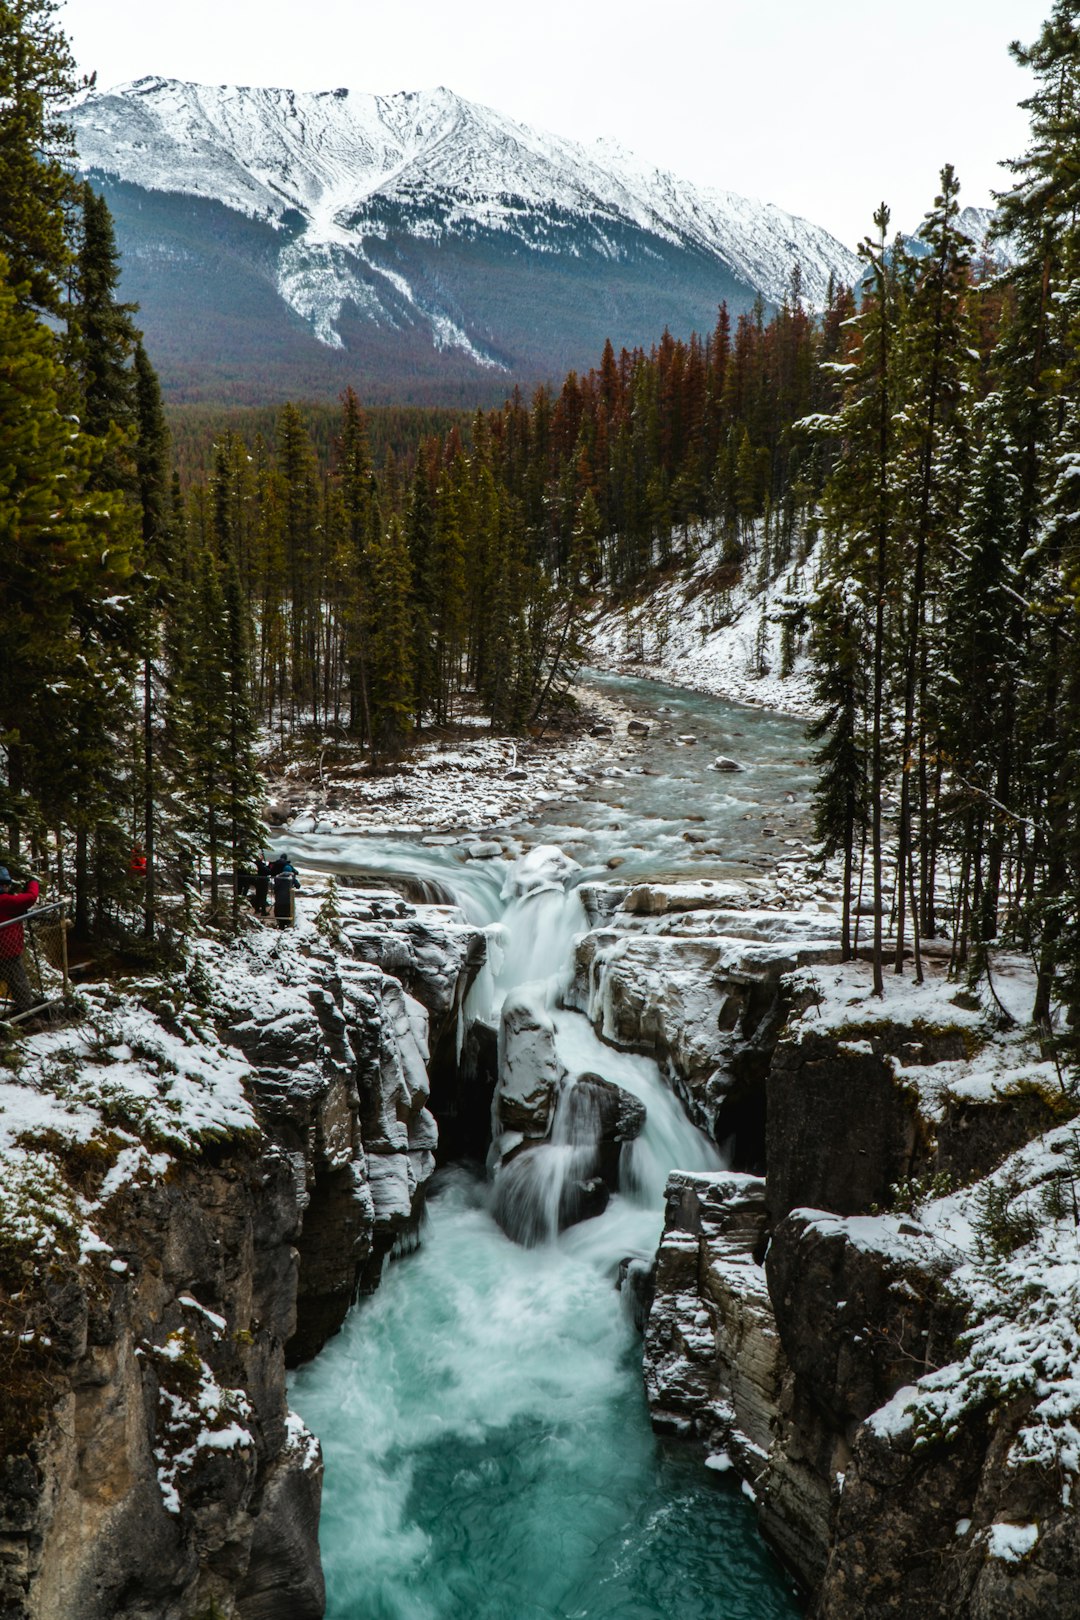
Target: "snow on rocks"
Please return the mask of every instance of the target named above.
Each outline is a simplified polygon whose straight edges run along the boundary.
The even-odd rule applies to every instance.
[[[531,738],[525,743],[489,735],[486,723],[468,727],[468,734],[452,743],[426,740],[398,762],[372,773],[359,755],[341,754],[341,763],[304,764],[295,760],[270,778],[268,820],[293,834],[402,832],[435,834],[453,841],[471,832],[473,845],[485,841],[484,834],[541,805],[574,796],[599,771],[615,732],[627,732],[632,713],[618,700],[591,687],[577,694],[587,712],[604,717],[594,733]],[[642,743],[646,736],[636,731],[622,739],[629,747]]]
[[[5,1569],[19,1567],[50,1589],[73,1592],[71,1613],[108,1620],[119,1582],[140,1609],[155,1613],[164,1581],[185,1613],[202,1612],[208,1594],[242,1608],[271,1570],[280,1613],[321,1613],[323,1600],[316,1534],[321,1463],[318,1444],[297,1421],[286,1422],[285,1361],[312,1355],[339,1326],[363,1276],[374,1287],[383,1256],[416,1226],[421,1189],[433,1171],[438,1128],[428,1106],[428,1013],[397,979],[351,953],[344,929],[379,911],[407,930],[417,983],[430,977],[432,1004],[460,998],[451,980],[469,953],[453,919],[384,895],[348,898],[318,927],[319,897],[304,891],[290,931],[250,925],[236,939],[194,941],[183,967],[159,979],[88,985],[71,1022],[24,1035],[5,1051],[0,1106],[0,1352],[19,1380],[17,1411],[6,1402],[1,1428],[13,1458],[34,1444],[39,1462],[0,1580],[0,1609],[9,1596]],[[98,1482],[107,1475],[117,1488],[105,1499]]]
[[[507,1153],[525,1140],[541,1140],[548,1134],[557,1093],[567,1074],[557,1054],[555,1024],[540,995],[525,991],[509,994],[502,1008],[498,1037],[498,1061],[499,1083],[495,1098],[496,1118],[499,1136],[492,1148],[495,1154]]]
[[[538,893],[564,890],[567,878],[582,868],[556,845],[542,844],[534,847],[519,858],[508,872],[500,896],[506,900],[523,898]]]

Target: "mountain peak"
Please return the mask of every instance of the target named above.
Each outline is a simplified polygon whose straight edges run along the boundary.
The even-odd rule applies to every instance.
[[[197,199],[270,232],[259,262],[273,261],[276,292],[325,347],[347,350],[346,326],[414,333],[420,326],[438,356],[452,350],[475,367],[518,373],[523,347],[533,352],[532,336],[508,341],[491,304],[494,268],[517,287],[514,329],[543,321],[555,340],[551,363],[557,366],[586,302],[591,308],[587,329],[629,346],[650,341],[666,323],[683,332],[712,325],[719,301],[747,309],[759,293],[771,304],[783,300],[797,261],[807,302],[822,305],[830,279],[854,282],[859,260],[827,232],[780,209],[727,191],[695,187],[606,139],[587,146],[533,128],[439,86],[378,95],[346,87],[302,92],[284,87],[210,86],[150,75],[111,90],[86,93],[71,108],[81,169],[147,196]],[[137,248],[144,259],[182,251],[159,242]]]

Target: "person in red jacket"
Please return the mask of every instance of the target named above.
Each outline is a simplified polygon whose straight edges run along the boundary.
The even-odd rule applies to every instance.
[[[6,982],[8,998],[21,1013],[33,1007],[39,999],[31,989],[23,959],[25,942],[23,923],[11,920],[21,917],[35,905],[39,896],[39,884],[35,878],[28,879],[22,891],[16,891],[15,884],[8,869],[0,865],[0,924],[9,924],[0,928],[0,978]]]

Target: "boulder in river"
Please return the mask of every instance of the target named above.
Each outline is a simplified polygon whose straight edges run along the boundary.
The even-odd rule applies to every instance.
[[[590,727],[590,736],[594,738],[613,738],[615,734],[614,729],[610,724],[602,723]]]
[[[632,720],[628,723],[627,730],[629,735],[641,737],[649,736],[650,727],[647,723],[637,720]]]
[[[556,1052],[554,1024],[539,1000],[523,992],[507,998],[503,1008],[499,1033],[499,1084],[496,1096],[496,1117],[502,1133],[521,1133],[522,1139],[534,1141],[545,1138],[550,1128],[557,1091],[566,1074]]]
[[[580,864],[569,857],[555,844],[539,844],[520,857],[507,874],[501,892],[503,900],[518,899],[541,892],[562,890],[569,876],[581,870]]]
[[[559,1230],[602,1214],[610,1201],[610,1190],[603,1177],[597,1176],[582,1180],[574,1180],[564,1183],[559,1203]]]
[[[745,768],[735,760],[727,756],[719,755],[714,761],[712,768],[717,771],[726,772],[741,772]]]
[[[485,840],[471,843],[466,846],[466,855],[468,860],[485,860],[500,857],[503,853],[501,844],[493,840]]]
[[[616,1084],[594,1073],[587,1072],[580,1075],[572,1086],[564,1091],[559,1107],[559,1129],[573,1144],[594,1145],[596,1171],[612,1191],[618,1190],[619,1163],[622,1146],[640,1135],[645,1123],[646,1109],[640,1100]]]

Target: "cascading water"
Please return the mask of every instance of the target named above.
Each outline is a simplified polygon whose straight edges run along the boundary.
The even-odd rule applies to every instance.
[[[543,1142],[495,1141],[493,1183],[453,1170],[436,1178],[420,1251],[390,1267],[377,1294],[351,1314],[341,1334],[293,1379],[293,1403],[323,1442],[326,1461],[322,1540],[330,1620],[718,1620],[772,1620],[799,1612],[786,1583],[757,1537],[751,1510],[735,1488],[704,1469],[698,1451],[664,1447],[651,1435],[641,1384],[639,1339],[615,1284],[622,1265],[649,1262],[660,1235],[665,1177],[672,1168],[705,1170],[720,1164],[715,1148],[691,1125],[650,1059],[608,1048],[583,1016],[560,1006],[576,936],[588,927],[575,880],[591,873],[550,844],[538,844],[516,862],[463,862],[449,848],[343,837],[304,840],[305,853],[340,871],[407,871],[448,888],[469,918],[489,929],[489,963],[470,993],[465,1016],[497,1023],[504,1004],[522,1009],[553,1076],[554,1106]],[[602,873],[612,836],[599,828],[591,871]],[[567,1226],[581,1197],[593,1197],[599,1213]],[[668,870],[688,849],[672,842],[661,858]]]

